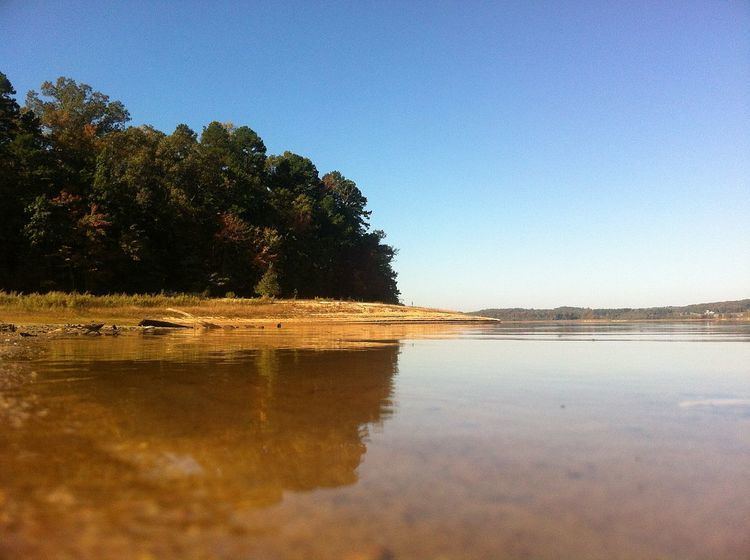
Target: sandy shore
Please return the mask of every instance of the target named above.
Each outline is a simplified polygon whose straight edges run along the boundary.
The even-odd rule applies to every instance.
[[[117,325],[117,330],[136,328],[143,319],[166,321],[197,329],[216,328],[277,328],[278,324],[295,325],[332,324],[469,323],[496,322],[494,320],[452,311],[384,304],[319,300],[271,300],[216,299],[201,301],[196,304],[171,306],[169,301],[160,301],[158,305],[149,305],[148,301],[129,306],[115,305],[103,298],[90,301],[84,306],[25,306],[23,300],[0,306],[0,338],[16,337],[23,333],[31,335],[72,334],[86,332],[82,325],[103,324],[102,333],[113,333],[112,325]]]

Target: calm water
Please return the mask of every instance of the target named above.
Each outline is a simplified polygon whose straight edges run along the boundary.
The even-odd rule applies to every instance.
[[[350,327],[84,338],[51,341],[20,382],[0,384],[6,418],[0,418],[0,558],[273,559],[750,559],[750,325],[643,325],[620,326]]]

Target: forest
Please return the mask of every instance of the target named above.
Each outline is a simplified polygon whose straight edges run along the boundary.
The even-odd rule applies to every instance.
[[[169,135],[150,126],[128,126],[131,117],[124,105],[87,85],[62,77],[28,93],[24,106],[19,105],[14,88],[4,73],[0,75],[0,290],[29,292],[59,290],[93,293],[193,293],[211,296],[320,297],[398,303],[399,293],[392,264],[396,250],[384,242],[384,232],[370,229],[366,198],[354,182],[335,170],[321,176],[310,159],[287,151],[280,155],[269,155],[261,138],[249,127],[211,121],[199,134],[182,123]]]

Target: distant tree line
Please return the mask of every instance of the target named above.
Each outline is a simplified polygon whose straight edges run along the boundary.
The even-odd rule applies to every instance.
[[[646,320],[724,317],[728,318],[750,316],[750,299],[743,300],[695,304],[677,307],[673,306],[645,308],[604,308],[598,309],[574,307],[560,307],[552,309],[526,309],[520,308],[484,309],[470,314],[512,321],[531,321],[542,320],[546,321],[585,320]]]
[[[30,91],[23,108],[16,101],[13,86],[0,72],[0,290],[74,290],[94,293],[197,292],[223,296],[229,292],[244,296],[329,297],[396,303],[399,295],[392,263],[396,250],[383,242],[384,232],[370,230],[366,199],[355,183],[336,171],[321,176],[311,160],[290,152],[269,156],[261,138],[249,127],[211,122],[198,134],[182,123],[169,135],[149,126],[125,126],[131,117],[122,103],[66,77],[42,85],[39,93]]]

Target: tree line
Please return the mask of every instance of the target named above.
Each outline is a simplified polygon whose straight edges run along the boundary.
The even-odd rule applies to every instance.
[[[685,306],[673,306],[642,308],[602,308],[560,307],[552,309],[494,308],[477,311],[469,314],[511,321],[598,320],[644,320],[685,319],[707,317],[740,318],[750,314],[750,299],[693,304]]]
[[[198,134],[182,123],[169,135],[150,126],[125,126],[131,118],[124,105],[82,83],[62,77],[28,93],[24,107],[15,100],[16,93],[5,74],[0,75],[0,289],[24,291],[60,290],[111,293],[193,292],[219,296],[233,293],[239,296],[326,297],[397,303],[399,295],[392,263],[396,251],[383,241],[385,233],[370,228],[367,200],[355,183],[336,171],[321,176],[311,160],[291,152],[270,156],[261,138],[251,128],[212,121]]]

